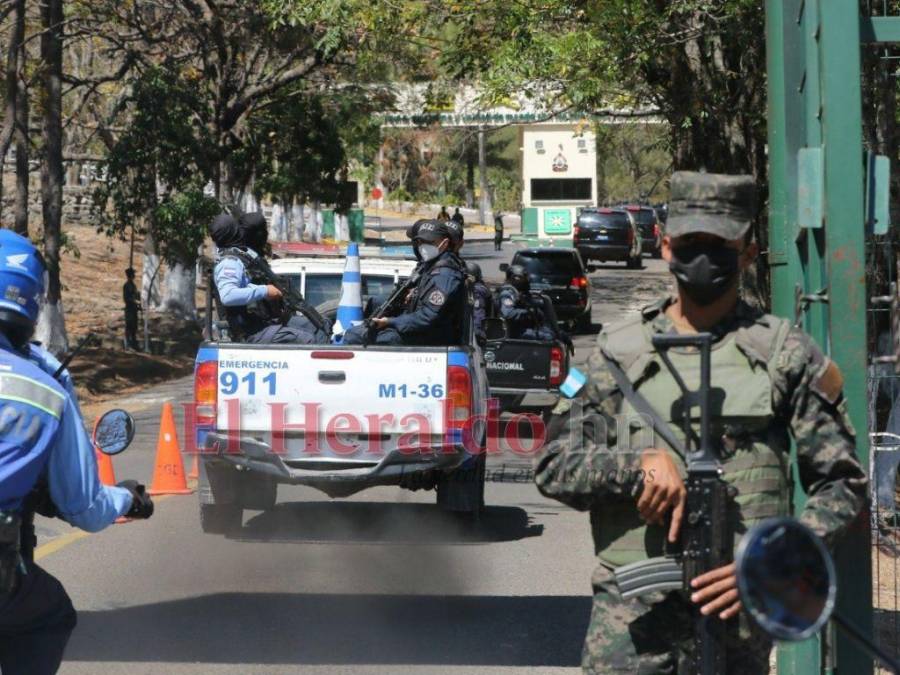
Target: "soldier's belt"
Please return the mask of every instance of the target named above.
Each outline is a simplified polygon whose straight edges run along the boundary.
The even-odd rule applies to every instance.
[[[628,599],[655,592],[668,592],[682,589],[684,585],[683,570],[681,565],[677,558],[671,557],[657,557],[621,566],[615,569],[613,573],[615,582],[623,599]]]

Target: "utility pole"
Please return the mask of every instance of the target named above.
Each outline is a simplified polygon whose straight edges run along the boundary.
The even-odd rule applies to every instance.
[[[480,225],[484,226],[486,222],[487,196],[486,156],[485,143],[485,129],[481,125],[478,130],[478,149],[479,171],[480,188],[479,209],[479,217]]]

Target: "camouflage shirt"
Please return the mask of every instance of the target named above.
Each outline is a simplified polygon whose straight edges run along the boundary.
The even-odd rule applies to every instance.
[[[829,543],[852,522],[865,504],[867,479],[855,455],[854,432],[848,417],[842,391],[842,377],[836,366],[803,331],[791,327],[772,367],[772,411],[784,422],[794,439],[796,447],[797,475],[808,497],[801,519]],[[535,462],[535,481],[541,493],[578,509],[596,512],[613,502],[636,501],[639,490],[640,453],[616,448],[616,415],[621,409],[623,398],[599,350],[607,334],[604,330],[586,365],[588,380],[573,400],[563,399],[554,412],[548,431],[549,441]],[[743,303],[738,303],[734,311],[711,331],[717,340],[763,315]],[[674,329],[664,311],[671,299],[643,309],[643,322],[652,321],[654,329],[664,333]]]

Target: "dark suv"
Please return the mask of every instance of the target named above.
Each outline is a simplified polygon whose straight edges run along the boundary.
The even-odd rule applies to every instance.
[[[579,253],[573,249],[553,248],[530,248],[517,251],[511,263],[524,266],[529,275],[530,284],[533,291],[539,291],[550,298],[559,321],[574,324],[579,331],[588,332],[591,327],[591,285],[587,275],[590,268],[586,268]],[[509,264],[502,264],[499,269],[504,272],[508,269]]]
[[[661,257],[662,229],[655,209],[649,206],[631,205],[623,206],[633,217],[637,226],[641,239],[642,249],[642,253],[650,253],[652,257],[657,259]]]
[[[623,209],[601,208],[582,209],[578,217],[574,230],[574,246],[585,261],[593,260],[606,261],[625,261],[630,269],[639,269],[641,265],[641,241],[634,218],[629,212]]]

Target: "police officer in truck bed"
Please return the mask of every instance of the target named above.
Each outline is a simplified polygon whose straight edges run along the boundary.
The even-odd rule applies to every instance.
[[[419,222],[407,232],[412,236],[414,252],[421,264],[416,268],[420,273],[419,281],[408,300],[406,310],[397,316],[371,319],[372,326],[377,332],[374,340],[376,344],[409,345],[454,345],[463,343],[467,298],[464,268],[452,250],[451,234],[445,222],[432,220]]]

